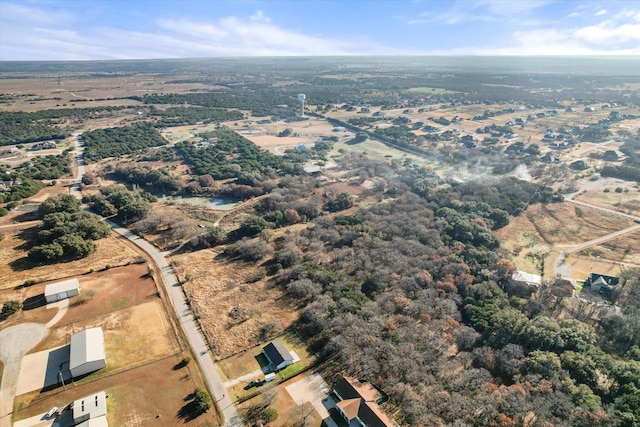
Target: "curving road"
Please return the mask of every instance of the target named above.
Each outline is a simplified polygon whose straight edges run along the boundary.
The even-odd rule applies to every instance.
[[[227,394],[224,384],[218,373],[203,336],[187,301],[184,293],[164,255],[148,242],[133,233],[129,230],[109,220],[105,220],[112,230],[126,238],[150,256],[159,270],[161,277],[161,281],[170,297],[171,303],[203,374],[214,399],[222,411],[225,421],[225,427],[235,427],[244,426],[231,399]],[[84,149],[80,142],[81,134],[74,134],[74,143],[76,147],[77,174],[70,193],[81,199],[80,186],[85,171],[84,158],[83,159]]]
[[[562,277],[571,278],[573,272],[571,267],[564,263],[565,259],[570,255],[591,246],[597,245],[635,231],[640,229],[640,217],[628,214],[604,207],[573,199],[577,193],[565,196],[564,201],[585,207],[598,210],[607,213],[633,220],[639,224],[628,227],[597,238],[572,246],[567,250],[560,252],[554,262],[554,274]]]

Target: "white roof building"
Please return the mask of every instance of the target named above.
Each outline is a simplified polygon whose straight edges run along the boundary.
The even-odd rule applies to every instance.
[[[79,295],[79,282],[77,278],[70,279],[60,282],[50,284],[45,287],[44,295],[47,303],[55,302],[61,300],[65,299],[70,297]]]
[[[521,271],[517,270],[519,271],[514,272],[512,276],[512,280],[519,282],[523,282],[530,286],[534,286],[539,287],[541,284],[541,276]]]
[[[102,391],[95,394],[74,401],[73,406],[73,419],[75,423],[82,423],[77,426],[88,427],[108,427],[106,416],[107,412],[106,403],[106,393]]]
[[[72,335],[70,349],[70,370],[73,377],[78,377],[106,367],[106,362],[103,330],[99,327],[87,329],[76,334]]]

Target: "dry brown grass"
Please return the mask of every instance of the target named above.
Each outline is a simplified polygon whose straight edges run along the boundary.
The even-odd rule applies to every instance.
[[[15,231],[5,232],[5,237],[0,243],[0,289],[9,289],[22,284],[27,280],[33,280],[41,282],[82,275],[92,270],[99,270],[108,265],[113,266],[125,265],[136,261],[139,257],[138,253],[122,242],[120,238],[112,236],[96,241],[97,249],[94,253],[83,259],[69,262],[34,266],[26,261],[27,252],[24,246],[24,242]]]
[[[185,403],[184,399],[197,387],[203,388],[203,383],[194,365],[190,364],[180,369],[173,369],[182,360],[182,354],[161,359],[148,364],[102,378],[98,381],[79,384],[73,383],[64,391],[57,389],[40,394],[35,399],[32,393],[22,395],[17,398],[15,420],[24,419],[47,411],[54,406],[61,407],[75,400],[102,390],[108,394],[107,405],[109,426],[145,426],[149,425],[168,426],[190,426],[199,427],[220,425],[213,409],[191,421],[187,421],[177,416],[178,412]]]
[[[531,258],[531,254],[542,254],[563,249],[622,229],[631,226],[633,222],[616,215],[608,214],[597,210],[565,203],[539,204],[531,206],[519,216],[511,219],[510,224],[495,233],[501,241],[501,245],[514,256],[517,267],[532,272],[537,271],[536,262]],[[554,272],[547,268],[546,274],[551,276]],[[624,235],[623,241],[628,238]]]
[[[249,277],[263,267],[251,263],[242,264],[225,259],[215,260],[222,250],[202,250],[174,257],[178,277],[183,280],[187,274],[192,278],[183,285],[193,307],[199,316],[202,327],[216,357],[223,358],[262,342],[261,329],[266,323],[274,323],[281,330],[291,325],[298,317],[298,307],[286,298],[282,289],[272,283],[266,278],[254,283],[247,283]],[[243,314],[234,320],[230,314],[235,306]]]

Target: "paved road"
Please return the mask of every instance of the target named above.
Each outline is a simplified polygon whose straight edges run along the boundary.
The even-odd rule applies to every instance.
[[[76,155],[77,171],[76,176],[71,188],[71,194],[75,195],[79,199],[82,197],[80,191],[80,186],[82,178],[86,171],[85,167],[84,158],[84,146],[81,142],[82,135],[79,133],[73,135],[73,140],[75,145],[76,151]]]
[[[554,274],[567,278],[571,278],[573,272],[571,267],[564,263],[564,260],[571,254],[582,250],[588,247],[600,244],[618,237],[635,231],[640,229],[640,223],[615,232],[576,245],[567,250],[561,252],[554,261]],[[581,201],[574,200],[575,194],[573,194],[565,197],[565,201],[571,203],[615,215],[634,220],[637,222],[640,221],[640,217],[620,212],[615,210]]]
[[[243,424],[226,390],[214,364],[203,336],[188,305],[183,291],[176,279],[174,272],[167,262],[165,256],[147,241],[134,234],[129,230],[109,220],[105,220],[115,232],[125,237],[149,255],[160,270],[163,283],[186,336],[215,400],[223,412],[225,420],[225,426],[242,426]],[[80,144],[81,134],[74,134],[74,142],[76,149],[76,159],[78,168],[75,180],[71,188],[71,193],[80,198],[80,186],[82,177],[85,172],[84,157],[84,147]]]
[[[225,426],[239,426],[243,425],[219,375],[199,327],[189,306],[186,301],[185,295],[164,255],[148,242],[126,229],[108,220],[106,221],[114,231],[126,238],[143,250],[153,259],[161,274],[163,283],[170,297],[173,306],[197,360],[208,383],[214,398],[222,410],[225,418]]]

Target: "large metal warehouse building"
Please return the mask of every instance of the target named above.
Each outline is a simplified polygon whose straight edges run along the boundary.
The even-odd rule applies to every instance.
[[[55,302],[61,300],[65,299],[70,297],[79,295],[79,282],[77,278],[67,280],[47,285],[44,292],[45,298],[47,303]]]
[[[70,350],[70,370],[73,377],[78,377],[106,367],[106,363],[103,330],[99,327],[87,329],[71,336]]]

